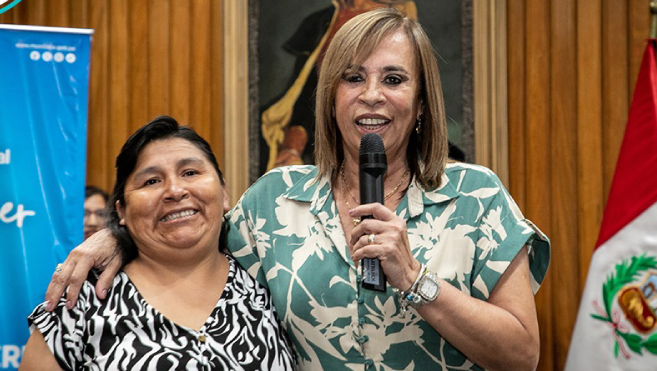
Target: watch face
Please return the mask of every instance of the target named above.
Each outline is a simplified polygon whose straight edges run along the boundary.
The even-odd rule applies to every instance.
[[[437,296],[439,288],[438,283],[429,277],[425,276],[422,280],[419,287],[419,293],[427,300],[431,301]]]

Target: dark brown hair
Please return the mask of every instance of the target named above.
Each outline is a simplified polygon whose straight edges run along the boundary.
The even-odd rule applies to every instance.
[[[213,166],[217,173],[222,184],[225,183],[217,161],[208,142],[189,127],[179,125],[174,118],[167,116],[160,116],[143,126],[130,136],[123,146],[116,160],[116,181],[109,205],[110,211],[108,225],[113,235],[116,239],[123,258],[123,266],[138,256],[138,249],[126,226],[120,225],[120,219],[116,207],[117,200],[122,206],[126,206],[124,195],[126,183],[136,166],[140,154],[147,145],[155,141],[177,138],[183,139],[188,141],[200,149]],[[219,248],[225,247],[226,229],[228,224],[224,220],[220,237]]]

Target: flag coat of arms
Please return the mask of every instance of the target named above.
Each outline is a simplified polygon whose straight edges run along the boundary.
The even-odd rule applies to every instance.
[[[592,258],[565,367],[565,371],[610,370],[657,371],[657,69],[655,53],[655,39],[650,39],[646,48],[635,89],[623,140],[595,251]]]

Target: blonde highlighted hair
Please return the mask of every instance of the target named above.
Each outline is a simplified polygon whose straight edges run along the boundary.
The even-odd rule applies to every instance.
[[[419,72],[420,90],[420,101],[422,105],[421,123],[422,135],[412,134],[407,149],[407,159],[412,173],[427,190],[439,186],[447,158],[448,147],[443,98],[439,73],[431,41],[417,21],[406,17],[394,8],[380,8],[359,15],[346,22],[336,33],[327,50],[320,69],[316,95],[315,120],[315,162],[319,170],[318,176],[330,176],[333,185],[337,179],[339,168],[344,158],[344,151],[342,147],[342,137],[332,114],[337,88],[345,72],[351,67],[360,65],[376,48],[383,39],[400,29],[404,30],[414,48],[416,68]]]

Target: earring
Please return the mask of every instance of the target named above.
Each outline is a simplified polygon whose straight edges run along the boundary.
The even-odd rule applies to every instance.
[[[418,118],[416,121],[415,130],[418,135],[420,135],[422,131],[422,123],[420,119]]]

